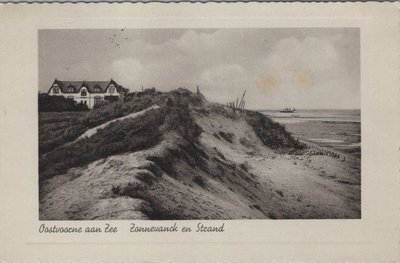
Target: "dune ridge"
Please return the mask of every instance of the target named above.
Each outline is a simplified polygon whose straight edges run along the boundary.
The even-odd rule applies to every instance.
[[[207,102],[201,94],[194,94],[184,89],[179,89],[171,92],[150,94],[149,107],[157,101],[159,108],[140,113],[140,119],[124,118],[109,122],[91,136],[69,145],[57,147],[43,157],[40,173],[40,219],[57,220],[152,219],[261,219],[326,218],[360,218],[360,183],[359,162],[352,156],[334,152],[296,139],[281,126],[260,113],[251,111],[236,111],[221,105]],[[73,149],[82,149],[80,153],[81,162],[57,163],[55,156],[74,156]],[[106,146],[104,142],[111,143],[103,154],[93,155],[92,145]]]

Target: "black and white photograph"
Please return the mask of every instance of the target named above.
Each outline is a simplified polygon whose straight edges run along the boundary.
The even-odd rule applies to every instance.
[[[123,28],[108,29],[38,29],[38,129],[39,173],[38,184],[39,220],[170,220],[305,219],[361,219],[361,162],[360,29],[355,27],[303,28]]]

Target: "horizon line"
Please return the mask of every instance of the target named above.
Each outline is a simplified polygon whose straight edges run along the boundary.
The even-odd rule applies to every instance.
[[[296,110],[361,110],[361,108],[296,108]],[[259,109],[261,108],[256,109],[252,108],[249,108],[249,110],[260,111],[278,110],[282,110],[282,108],[265,108]]]

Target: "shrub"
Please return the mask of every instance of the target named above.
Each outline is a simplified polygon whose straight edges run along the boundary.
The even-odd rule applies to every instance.
[[[40,155],[44,154],[69,141],[74,139],[86,130],[86,125],[81,124],[79,120],[86,115],[86,112],[39,112],[39,153]]]
[[[52,113],[48,112],[39,114],[39,154],[42,155],[49,152],[66,143],[74,140],[87,130],[102,124],[108,121],[136,112],[143,110],[157,103],[162,104],[163,98],[162,94],[158,95],[139,98],[134,98],[133,100],[124,102],[120,101],[111,103],[106,103],[90,111],[80,114],[69,112]],[[59,123],[58,126],[54,123]],[[72,101],[68,99],[69,103]],[[53,127],[50,125],[56,125]]]
[[[48,155],[40,157],[39,164],[40,180],[49,178],[59,173],[63,173],[68,169],[74,167],[78,167],[108,156],[125,152],[132,152],[144,149],[152,146],[158,143],[161,139],[161,134],[158,128],[163,122],[163,114],[157,111],[150,111],[145,114],[135,119],[128,119],[116,122],[106,128],[99,131],[88,139],[83,139],[55,149]]]
[[[87,111],[88,109],[87,105],[86,105],[82,103],[78,103],[71,99],[68,99],[62,96],[50,96],[47,94],[39,94],[38,99],[38,106],[39,112],[52,112],[73,111]]]
[[[182,137],[190,142],[195,140],[200,135],[202,131],[200,127],[196,124],[192,118],[189,113],[189,105],[188,101],[178,99],[175,103],[175,105],[171,107],[166,107],[165,110],[166,116],[165,123],[162,129],[165,132],[174,130],[179,133]]]
[[[102,107],[110,103],[111,102],[107,100],[103,100],[101,101],[96,103],[93,107],[93,109],[97,109]]]
[[[278,123],[273,121],[268,117],[261,113],[253,111],[245,111],[245,119],[252,128],[261,141],[267,146],[277,150],[287,149],[289,150],[304,149],[305,145],[301,143],[293,137],[290,133],[286,131],[284,127]]]
[[[173,92],[160,93],[152,89],[144,91],[141,98],[131,97],[131,101],[109,103],[97,109],[72,117],[68,114],[41,113],[39,117],[39,151],[40,157],[39,164],[40,178],[44,179],[66,171],[68,168],[81,166],[110,155],[126,152],[133,152],[153,146],[161,140],[163,135],[172,131],[178,133],[188,145],[196,141],[202,130],[194,121],[189,114],[192,93],[179,95]],[[151,110],[133,120],[129,119],[116,122],[87,139],[73,142],[77,138],[87,130],[113,119],[146,109],[155,104],[161,105],[161,110]],[[174,103],[167,106],[167,98],[174,97]],[[48,133],[47,128],[51,128]]]
[[[234,134],[232,133],[227,133],[220,131],[218,134],[224,139],[229,142],[232,143],[233,143]]]
[[[206,188],[206,183],[203,177],[201,176],[196,176],[194,177],[193,178],[193,182],[194,182],[202,188],[204,188],[202,189]]]

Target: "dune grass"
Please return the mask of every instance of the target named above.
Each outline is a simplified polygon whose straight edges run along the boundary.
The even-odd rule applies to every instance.
[[[87,112],[39,112],[39,154],[41,155],[48,152],[62,144],[63,144],[75,138],[77,134],[79,134],[85,130],[85,126],[81,125],[79,120],[87,114]]]
[[[184,141],[190,142],[196,139],[202,131],[193,121],[189,113],[189,100],[180,99],[179,96],[174,98],[173,102],[168,105],[165,102],[160,109],[147,111],[146,113],[133,119],[126,119],[116,122],[97,132],[92,137],[76,141],[70,140],[69,143],[52,149],[48,154],[40,156],[39,163],[39,168],[40,180],[44,180],[67,171],[69,168],[82,166],[90,163],[96,160],[117,154],[128,152],[133,152],[149,148],[159,143],[165,135],[172,131],[180,135]],[[83,130],[81,126],[82,121],[87,120],[89,114],[82,117],[77,121],[69,121],[67,127],[76,133],[79,129]],[[132,106],[128,112],[132,110],[137,111],[149,103],[154,103],[148,102]],[[108,112],[116,106],[107,105]],[[66,135],[60,135],[58,138],[66,139]],[[73,139],[78,136],[69,136]],[[100,113],[96,112],[92,114],[98,115]]]
[[[118,121],[106,128],[99,131],[89,139],[84,139],[56,148],[49,154],[40,158],[39,165],[39,172],[41,180],[49,178],[57,174],[63,173],[69,168],[82,166],[99,159],[116,154],[124,152],[130,152],[138,151],[156,144],[161,140],[161,134],[158,128],[163,122],[163,118],[162,114],[156,111],[150,111],[145,114],[135,119],[127,119],[123,121]]]
[[[247,122],[253,129],[256,134],[265,145],[271,148],[276,150],[287,151],[292,151],[304,149],[306,146],[302,143],[297,140],[292,136],[290,132],[286,131],[285,127],[278,123],[273,121],[269,118],[263,114],[255,111],[246,111],[244,116]]]
[[[135,94],[130,96],[127,101],[111,103],[87,113],[41,113],[39,120],[39,167],[40,181],[65,172],[70,168],[83,166],[99,159],[121,153],[138,151],[149,148],[159,143],[165,135],[172,131],[180,135],[185,145],[195,145],[196,140],[202,132],[201,128],[195,123],[190,114],[190,108],[194,106],[198,108],[204,103],[204,97],[190,92],[184,89],[179,89],[165,93],[161,93],[154,90]],[[242,115],[233,114],[232,118],[240,118],[244,116],[245,120],[250,124],[257,135],[266,146],[279,150],[286,149],[301,149],[305,147],[288,133],[284,127],[258,112],[247,111]],[[146,109],[156,103],[161,107],[157,110],[151,110],[134,119],[127,119],[116,122],[99,131],[91,137],[77,141],[73,141],[87,130],[113,119]],[[218,135],[228,141],[233,142],[232,134],[223,134]],[[221,106],[216,109],[222,110],[230,116]]]
[[[192,93],[185,89],[179,89],[164,93],[159,92],[154,89],[147,89],[142,92],[138,92],[129,94],[124,102],[114,102],[102,105],[103,106],[87,112],[61,112],[57,113],[53,112],[40,112],[39,117],[39,156],[45,154],[66,143],[76,139],[87,130],[114,119],[128,115],[132,113],[141,111],[153,105],[157,104],[160,106],[167,105],[168,99],[172,99],[172,104],[185,105],[191,104],[196,105],[201,104],[204,99],[200,96]]]

